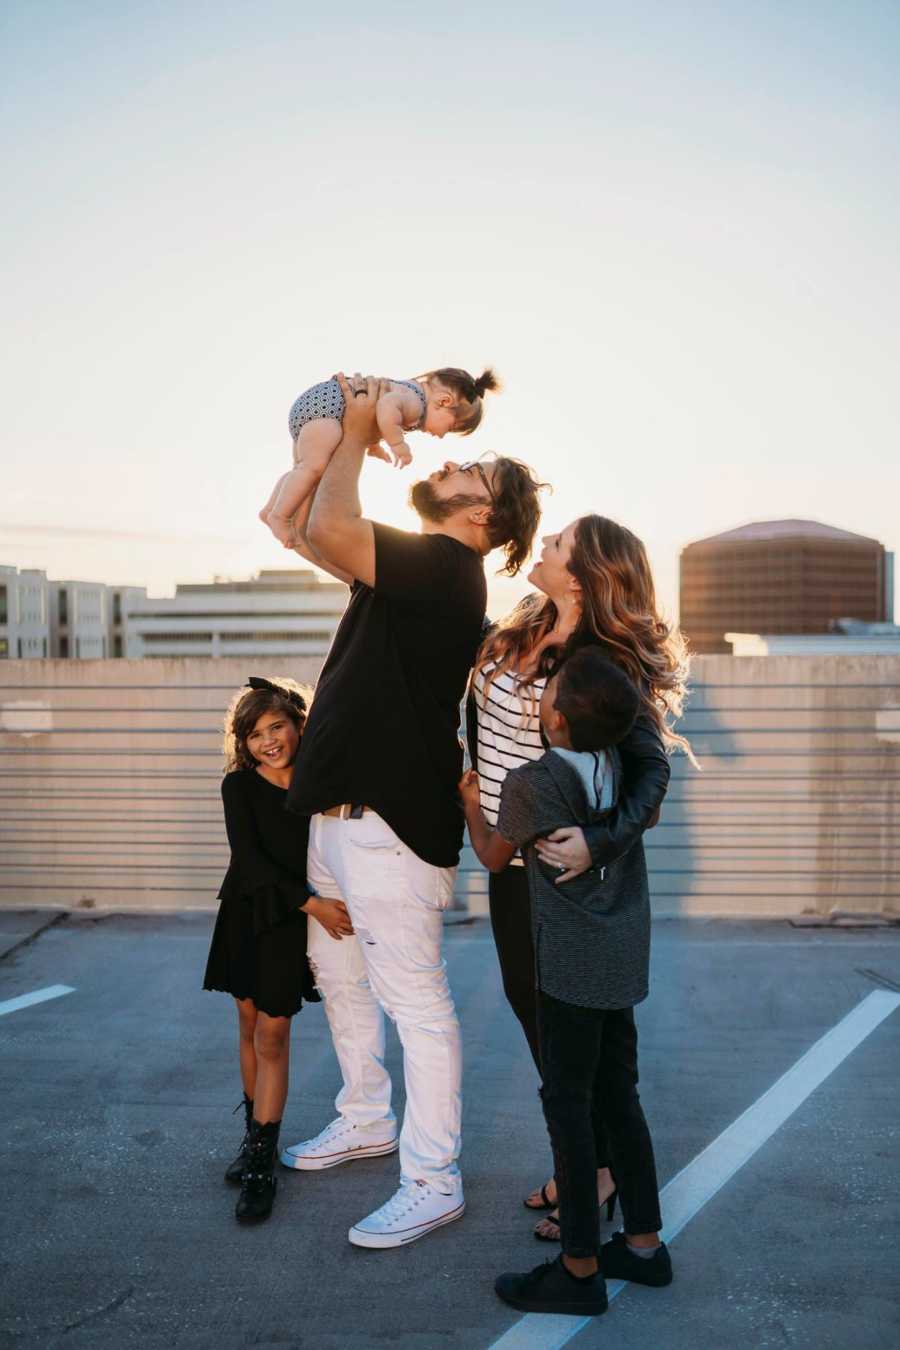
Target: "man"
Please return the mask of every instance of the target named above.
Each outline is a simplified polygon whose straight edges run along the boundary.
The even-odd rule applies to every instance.
[[[397,1149],[390,1080],[384,1066],[384,1010],[396,1023],[403,1047],[407,1105],[399,1143],[402,1182],[391,1200],[349,1229],[350,1242],[365,1247],[399,1247],[460,1216],[465,1208],[460,1174],[461,1062],[460,1030],[441,955],[442,913],[451,900],[464,821],[456,790],[461,768],[458,709],[483,629],[486,599],[483,558],[495,547],[505,549],[507,573],[514,575],[528,555],[539,518],[538,483],[526,465],[504,458],[461,465],[450,462],[411,489],[410,499],[422,522],[421,534],[406,533],[362,518],[357,486],[366,447],[378,438],[373,411],[380,391],[378,381],[340,378],[346,405],[342,440],[321,480],[298,551],[351,585],[351,598],[320,677],[289,792],[289,809],[311,816],[308,881],[320,895],[345,900],[354,932],[335,942],[318,924],[311,925],[309,955],[325,1005],[344,1082],[336,1103],[340,1116],[316,1138],[284,1150],[281,1161],[300,1170],[314,1170]]]

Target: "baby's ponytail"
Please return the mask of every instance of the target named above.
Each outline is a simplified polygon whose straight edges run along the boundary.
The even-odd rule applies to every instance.
[[[497,392],[501,388],[500,383],[495,373],[492,368],[486,368],[480,376],[473,381],[476,396],[480,398],[487,392]]]

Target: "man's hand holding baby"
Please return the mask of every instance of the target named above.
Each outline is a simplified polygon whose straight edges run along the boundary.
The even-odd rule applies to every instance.
[[[351,381],[344,373],[340,372],[333,377],[338,381],[344,399],[345,407],[342,420],[343,436],[369,448],[380,441],[380,431],[376,416],[377,403],[389,387],[388,382],[355,374]]]

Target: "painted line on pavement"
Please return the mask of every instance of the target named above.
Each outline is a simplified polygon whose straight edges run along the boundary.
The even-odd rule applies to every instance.
[[[900,1005],[900,994],[880,990],[871,993],[809,1049],[783,1076],[663,1188],[660,1198],[667,1221],[661,1237],[670,1243],[678,1234],[850,1054]],[[597,1319],[531,1313],[525,1315],[492,1345],[491,1350],[558,1350]],[[626,1287],[625,1281],[607,1281],[607,1293],[610,1301]]]
[[[58,984],[41,989],[4,1001],[0,1003],[0,1016],[75,992],[74,987]]]

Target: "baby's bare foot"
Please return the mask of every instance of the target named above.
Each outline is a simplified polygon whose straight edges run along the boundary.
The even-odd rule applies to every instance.
[[[268,517],[267,523],[274,536],[287,548],[291,548],[292,527],[292,523],[291,519],[270,513]]]

